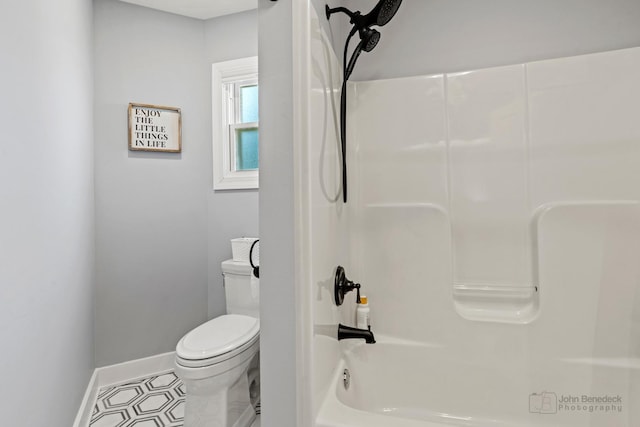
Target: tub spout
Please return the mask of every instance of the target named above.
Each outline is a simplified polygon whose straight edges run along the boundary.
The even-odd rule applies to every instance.
[[[338,340],[349,339],[365,339],[367,344],[372,344],[376,342],[371,328],[367,329],[360,329],[347,326],[340,324],[338,326]]]

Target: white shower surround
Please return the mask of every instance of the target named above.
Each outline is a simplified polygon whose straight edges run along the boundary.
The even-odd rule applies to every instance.
[[[462,422],[466,425],[557,426],[632,426],[640,424],[640,377],[640,268],[636,261],[640,248],[640,118],[640,48],[461,73],[350,83],[348,138],[350,202],[346,207],[339,200],[338,119],[340,67],[312,9],[307,64],[308,137],[299,152],[301,240],[300,278],[311,285],[301,290],[301,370],[311,369],[301,380],[311,397],[306,413],[317,426],[423,426]],[[353,323],[353,295],[338,309],[331,298],[335,266],[344,265],[350,278],[359,282],[370,299],[372,325],[379,343],[372,346],[335,339],[337,323]],[[623,411],[615,414],[529,414],[529,395],[546,391],[558,394],[622,394]],[[359,394],[342,392],[341,371],[347,365]],[[486,402],[479,406],[473,396]]]

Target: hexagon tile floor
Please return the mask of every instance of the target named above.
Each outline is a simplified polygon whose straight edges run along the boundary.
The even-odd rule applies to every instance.
[[[89,427],[182,427],[184,414],[184,400],[185,392],[184,385],[173,372],[168,372],[120,385],[107,387],[100,389],[90,422]],[[260,427],[259,415],[252,427]]]

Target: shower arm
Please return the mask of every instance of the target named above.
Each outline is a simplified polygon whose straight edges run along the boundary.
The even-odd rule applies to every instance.
[[[327,5],[325,5],[325,10],[327,19],[329,19],[332,14],[335,13],[339,12],[344,13],[350,17],[351,23],[354,23],[356,19],[360,16],[361,16],[360,12],[353,12],[348,9],[344,7],[341,7],[331,8]]]

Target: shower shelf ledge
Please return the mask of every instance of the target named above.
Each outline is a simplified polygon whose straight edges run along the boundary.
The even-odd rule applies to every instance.
[[[400,202],[398,203],[371,203],[364,206],[365,209],[423,209],[434,210],[439,212],[445,215],[449,215],[447,211],[443,206],[433,203],[414,203],[408,202],[406,203]]]
[[[526,324],[531,323],[537,316],[539,312],[539,294],[537,286],[508,286],[477,284],[455,284],[453,288],[453,297],[456,310],[459,315],[468,320],[503,323]]]

